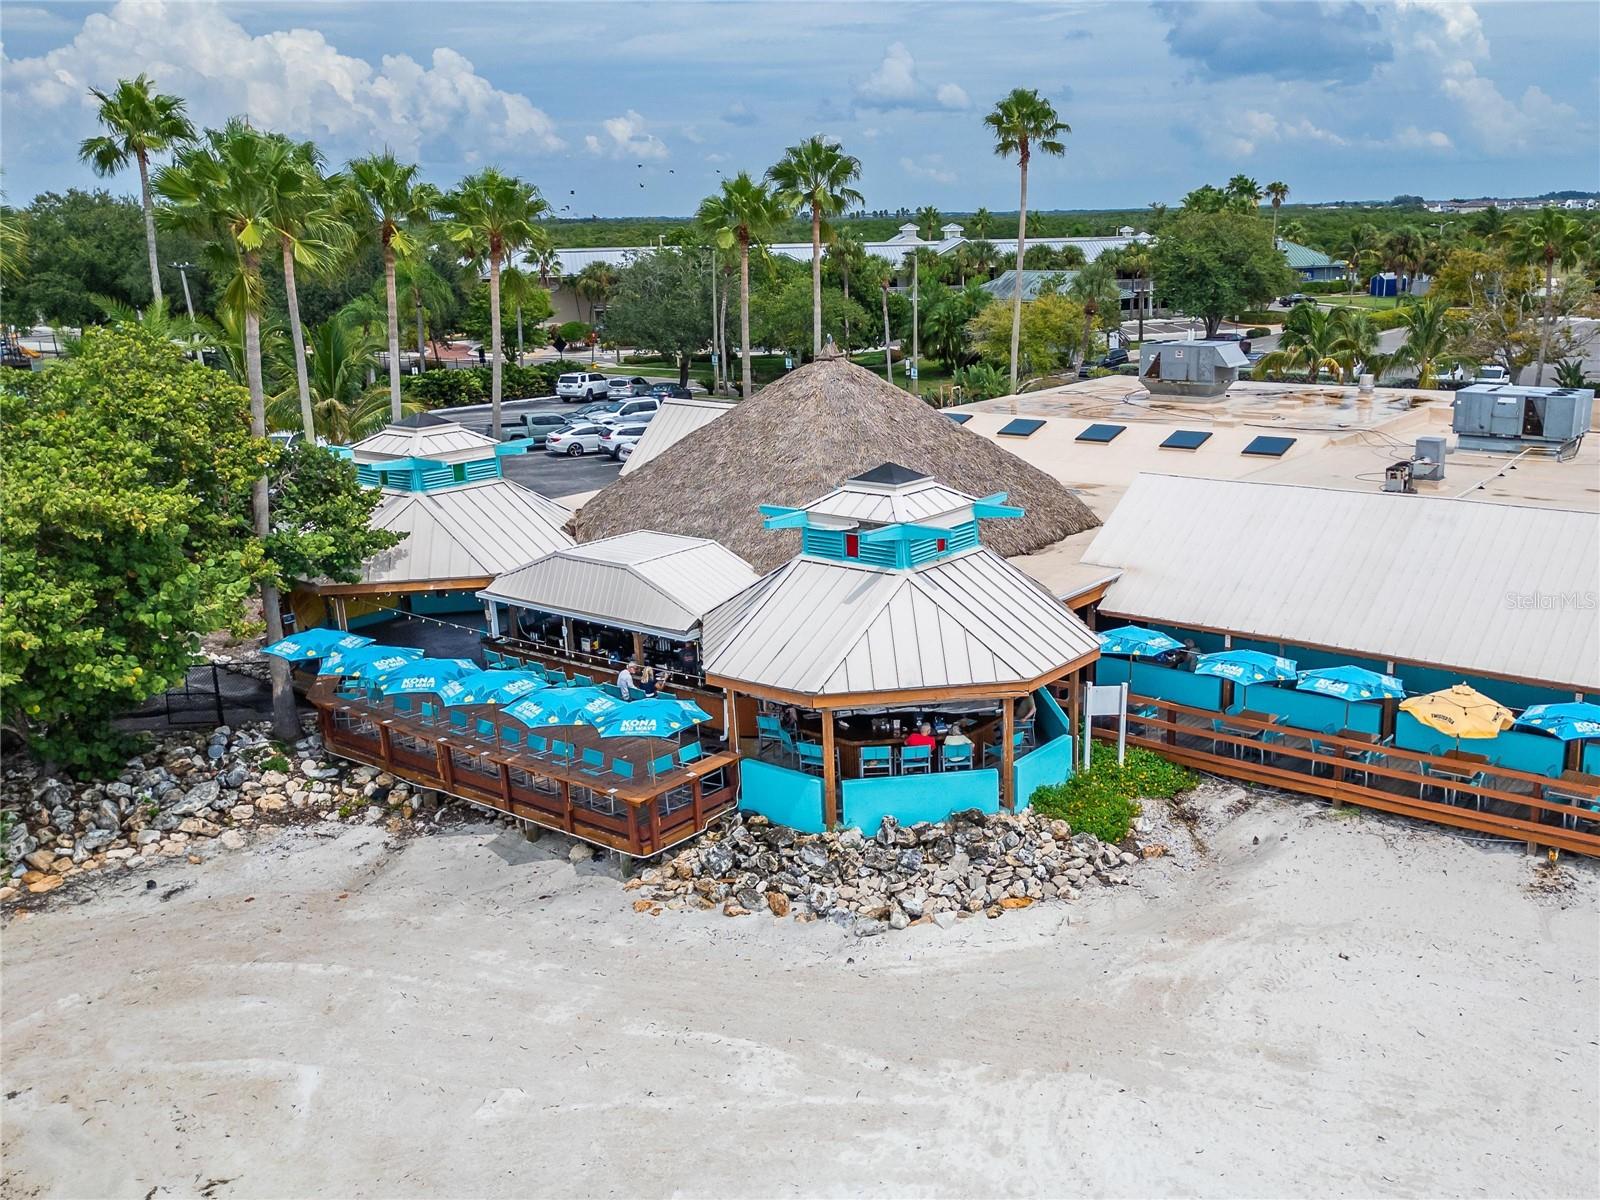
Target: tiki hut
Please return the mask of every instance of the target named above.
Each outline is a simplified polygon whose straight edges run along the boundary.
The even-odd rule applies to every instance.
[[[603,489],[577,512],[572,527],[581,543],[644,527],[717,541],[765,573],[791,558],[800,550],[798,531],[766,532],[758,504],[802,506],[850,478],[892,461],[961,491],[980,496],[1002,489],[1026,514],[1019,520],[981,522],[983,542],[1005,557],[1029,554],[1100,523],[1090,510],[1061,483],[960,425],[918,398],[829,350],[822,357],[767,387]]]

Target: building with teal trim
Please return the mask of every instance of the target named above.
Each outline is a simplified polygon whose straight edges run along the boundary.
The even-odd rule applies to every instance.
[[[975,498],[918,472],[887,462],[799,508],[762,506],[766,528],[800,532],[800,554],[706,616],[702,633],[706,681],[727,691],[732,716],[730,738],[746,756],[740,805],[801,829],[817,829],[842,823],[872,829],[885,813],[903,821],[938,820],[957,810],[1024,807],[1036,786],[1065,779],[1071,769],[1071,728],[1049,687],[1070,684],[1098,658],[1098,640],[1076,615],[980,540],[979,521],[1021,518],[1004,493]],[[933,728],[935,746],[907,742],[924,722]]]
[[[565,527],[572,513],[537,492],[504,477],[502,466],[505,456],[525,453],[531,444],[521,440],[498,443],[438,414],[423,413],[392,424],[347,448],[362,483],[382,490],[383,498],[372,518],[372,526],[402,535],[401,543],[363,563],[361,581],[349,584],[315,581],[300,584],[291,597],[300,628],[329,623],[347,629],[393,616],[397,611],[427,613],[480,611],[476,593],[506,571],[574,544]]]

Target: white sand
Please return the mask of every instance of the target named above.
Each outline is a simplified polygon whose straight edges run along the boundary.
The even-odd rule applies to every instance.
[[[1270,799],[1205,827],[1209,850],[1141,867],[1139,887],[1090,893],[1085,901],[859,941],[831,926],[701,914],[635,915],[613,879],[565,862],[559,837],[533,846],[489,828],[391,846],[373,829],[291,832],[199,868],[173,864],[119,880],[89,902],[12,920],[4,933],[4,1196],[905,1195],[1371,1195],[1593,1196],[1600,1193],[1600,922],[1593,866],[1573,864],[1571,892],[1532,895],[1533,859],[1385,819],[1331,815],[1322,805]],[[160,892],[186,880],[194,886],[164,903]]]

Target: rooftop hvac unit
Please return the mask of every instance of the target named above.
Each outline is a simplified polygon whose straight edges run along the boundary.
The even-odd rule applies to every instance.
[[[1414,466],[1412,460],[1401,460],[1390,465],[1385,470],[1382,490],[1387,493],[1415,493],[1413,479]]]
[[[1445,460],[1447,449],[1447,438],[1438,435],[1418,436],[1413,462],[1413,479],[1424,481],[1442,481],[1445,475]]]
[[[1472,385],[1456,393],[1452,425],[1463,449],[1516,452],[1528,449],[1554,450],[1560,460],[1573,456],[1583,435],[1589,431],[1594,390],[1581,388],[1545,388],[1510,385]]]

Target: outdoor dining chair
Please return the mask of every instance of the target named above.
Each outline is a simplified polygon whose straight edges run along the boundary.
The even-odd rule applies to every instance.
[[[668,752],[651,760],[649,766],[651,776],[655,777],[673,770],[676,766],[677,762],[672,753]]]
[[[475,724],[476,735],[492,742],[497,741],[495,722],[486,718],[479,718]],[[465,728],[465,714],[462,714],[463,720],[459,723],[460,727]],[[452,725],[458,724],[452,719]]]
[[[985,745],[983,756],[983,763],[986,768],[991,762],[998,763],[1003,762],[1003,751],[1002,744]],[[1022,735],[1019,731],[1013,734],[1013,755],[1022,748]]]
[[[945,771],[960,770],[970,770],[973,766],[973,746],[969,743],[965,745],[944,745],[941,756],[941,769]]]
[[[574,745],[569,742],[555,739],[551,744],[551,751],[550,756],[552,760],[563,765],[570,765],[576,753]]]
[[[784,755],[799,758],[798,746],[794,738],[787,731],[780,728],[778,734],[780,749]]]
[[[758,755],[767,743],[781,745],[782,728],[780,719],[777,714],[758,714],[756,719],[757,727],[757,751]]]
[[[594,679],[587,675],[574,672],[570,678],[570,686],[577,687],[591,687],[596,685]]]
[[[598,778],[606,773],[606,759],[604,754],[596,748],[585,748],[582,753],[578,769],[584,775]]]
[[[802,771],[810,772],[814,770],[818,774],[824,773],[822,748],[819,743],[799,742],[795,744],[798,755],[799,765]]]
[[[620,759],[612,759],[610,766],[610,774],[616,779],[630,784],[635,778],[635,767],[631,761]]]
[[[684,766],[688,766],[704,757],[704,751],[702,745],[699,741],[693,741],[685,744],[678,749],[677,754],[678,762]]]
[[[496,739],[502,746],[518,750],[523,744],[523,738],[521,733],[517,728],[510,726],[505,726],[498,729]]]
[[[547,758],[550,753],[549,740],[541,735],[530,733],[525,737],[525,744],[527,752],[531,757],[542,759]]]
[[[859,753],[859,772],[861,777],[878,776],[888,776],[894,773],[892,746],[862,746]]]
[[[925,745],[903,747],[900,752],[900,774],[924,774],[931,773],[932,765],[933,747]]]

